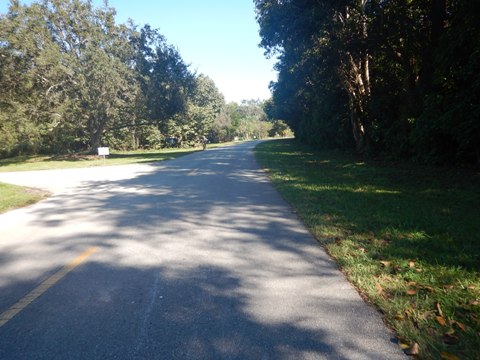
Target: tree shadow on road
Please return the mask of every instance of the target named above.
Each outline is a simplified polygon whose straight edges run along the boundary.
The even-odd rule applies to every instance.
[[[224,269],[216,267],[199,267],[195,271],[157,267],[142,270],[138,268],[116,267],[92,261],[69,275],[69,280],[61,282],[0,330],[0,355],[2,359],[60,358],[79,359],[292,359],[312,358],[345,359],[359,353],[358,358],[381,359],[386,354],[379,354],[376,349],[361,348],[358,343],[351,343],[347,338],[331,338],[329,328],[335,324],[319,323],[317,329],[302,327],[302,317],[289,322],[277,322],[256,316],[249,311],[251,299],[241,292],[242,280]],[[356,304],[325,304],[340,311],[347,307],[355,311]],[[19,327],[27,332],[20,337],[16,331]],[[25,322],[32,323],[36,326],[24,327]],[[282,306],[280,298],[277,306]]]
[[[50,358],[80,358],[165,359],[290,359],[294,358],[365,359],[397,358],[398,353],[385,353],[385,348],[372,347],[370,341],[378,335],[387,344],[391,336],[378,327],[378,316],[373,309],[365,306],[358,297],[351,298],[352,287],[344,285],[333,294],[325,290],[344,279],[272,187],[251,157],[234,148],[189,155],[168,164],[152,164],[148,171],[132,178],[111,182],[87,181],[67,195],[55,196],[32,209],[31,225],[48,233],[40,242],[46,246],[42,248],[21,246],[2,259],[8,265],[34,255],[40,257],[55,254],[68,258],[90,246],[98,246],[100,250],[93,259],[74,271],[0,330],[0,358],[28,358],[38,350],[49,354]],[[50,274],[32,264],[30,273],[39,274],[28,280],[12,277],[0,289],[12,298]],[[357,316],[377,319],[371,324],[357,322]],[[27,336],[18,336],[17,328],[27,332]],[[36,326],[25,327],[32,320]],[[55,233],[52,228],[65,229]],[[323,311],[315,313],[320,304]]]

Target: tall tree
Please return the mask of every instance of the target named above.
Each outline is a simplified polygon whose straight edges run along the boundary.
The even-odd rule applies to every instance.
[[[2,39],[2,52],[6,54],[8,61],[2,67],[6,70],[1,80],[3,84],[11,85],[12,79],[16,84],[11,87],[15,93],[2,92],[3,103],[9,104],[10,109],[15,109],[16,116],[20,119],[31,119],[35,129],[42,135],[44,148],[49,144],[59,151],[93,149],[99,146],[106,130],[132,113],[131,109],[138,94],[138,88],[133,71],[128,65],[128,59],[132,54],[124,28],[114,24],[114,9],[106,7],[94,9],[90,1],[70,0],[45,0],[28,6],[20,6],[17,1],[13,1],[6,16],[1,19]]]
[[[3,154],[34,151],[42,146],[42,136],[56,128],[62,119],[57,110],[60,104],[67,106],[68,100],[59,90],[68,85],[69,77],[68,71],[62,62],[60,49],[50,36],[44,20],[44,11],[40,5],[34,4],[29,7],[21,6],[18,1],[12,1],[8,13],[0,17],[0,121],[1,133],[0,150]]]
[[[199,74],[195,79],[195,86],[188,95],[185,112],[179,114],[170,122],[171,126],[170,132],[174,132],[181,135],[184,140],[190,143],[195,143],[200,137],[205,136],[211,131],[215,120],[220,113],[225,103],[223,95],[220,93],[213,80],[204,74]]]
[[[383,1],[377,0],[292,0],[288,1],[268,0],[255,0],[263,47],[269,56],[276,54],[279,60],[276,66],[279,71],[278,81],[272,85],[273,99],[273,110],[279,117],[286,120],[301,140],[321,146],[349,148],[353,143],[358,152],[393,157],[414,157],[443,162],[458,159],[469,162],[469,153],[477,153],[479,116],[474,104],[478,103],[476,87],[477,72],[470,71],[477,62],[479,23],[472,14],[478,12],[478,2],[466,2],[454,0]],[[346,136],[346,130],[350,132],[350,140]]]
[[[115,10],[106,4],[99,8],[94,8],[91,1],[79,0],[42,0],[27,6],[20,5],[19,1],[11,0],[9,11],[0,17],[0,130],[0,153],[5,155],[17,152],[56,151],[56,152],[93,150],[105,141],[123,147],[136,147],[146,131],[154,126],[162,133],[168,133],[168,122],[175,116],[187,111],[189,98],[193,96],[196,85],[196,78],[175,48],[167,43],[165,38],[156,30],[147,25],[139,30],[132,22],[126,25],[116,25],[115,20]]]
[[[75,106],[72,110],[69,121],[76,121],[76,131],[85,136],[90,149],[95,149],[101,144],[104,133],[117,123],[125,121],[125,117],[132,113],[131,108],[135,103],[135,99],[138,93],[138,88],[133,70],[128,66],[127,60],[132,54],[128,40],[121,28],[116,25],[114,19],[115,13],[114,9],[106,7],[94,9],[90,1],[86,2],[78,0],[65,1],[61,0],[43,0],[43,7],[46,11],[48,27],[51,35],[60,48],[74,82],[74,87],[69,89],[69,96],[75,100]]]

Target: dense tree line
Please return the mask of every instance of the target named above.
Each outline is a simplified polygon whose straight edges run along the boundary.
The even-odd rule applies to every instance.
[[[107,5],[96,9],[89,0],[42,0],[23,7],[18,0],[11,0],[8,12],[0,17],[0,156],[33,153],[60,153],[94,151],[99,146],[110,146],[117,149],[156,148],[163,146],[165,138],[174,137],[179,145],[192,145],[202,136],[207,135],[223,140],[230,140],[237,136],[253,136],[253,130],[242,130],[241,122],[261,123],[264,119],[255,115],[236,116],[246,105],[237,106],[237,110],[231,112],[232,104],[225,104],[223,96],[209,77],[191,71],[174,46],[168,44],[164,36],[148,25],[140,27],[131,22],[119,25],[115,23],[115,10]],[[261,103],[255,103],[257,110],[261,112]]]
[[[396,158],[407,158],[440,163],[465,162],[480,162],[480,21],[480,2],[459,0],[415,0],[409,1],[377,0],[254,0],[263,45],[268,56],[278,56],[278,81],[272,84],[273,101],[267,110],[274,116],[286,120],[300,140],[319,146],[354,149],[363,154]]]

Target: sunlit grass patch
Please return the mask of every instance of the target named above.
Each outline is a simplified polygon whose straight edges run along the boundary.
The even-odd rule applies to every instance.
[[[0,159],[0,172],[21,171],[46,170],[55,169],[76,168],[102,166],[119,165],[138,163],[154,162],[174,159],[199,150],[197,149],[187,148],[189,149],[169,149],[148,151],[113,152],[104,159],[95,155],[81,155],[77,154],[54,156],[24,156],[4,159]]]
[[[44,191],[13,185],[8,184],[0,183],[0,213],[6,212],[6,211],[17,208],[32,204],[46,197],[48,193]]]
[[[354,157],[328,151],[314,151],[291,140],[265,142],[258,146],[256,152],[259,161],[268,171],[272,180],[286,200],[290,202],[304,222],[332,256],[359,291],[381,310],[387,323],[396,330],[402,343],[409,345],[417,343],[420,349],[420,358],[439,359],[442,353],[454,355],[462,359],[480,359],[480,177],[478,173],[451,169],[421,168],[410,165],[362,162]]]

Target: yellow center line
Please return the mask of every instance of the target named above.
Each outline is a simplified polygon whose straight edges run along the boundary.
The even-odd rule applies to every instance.
[[[85,261],[91,255],[98,251],[98,247],[91,247],[85,251],[39,285],[7,310],[0,314],[0,328],[24,309],[36,299],[39,297],[74,269]]]

